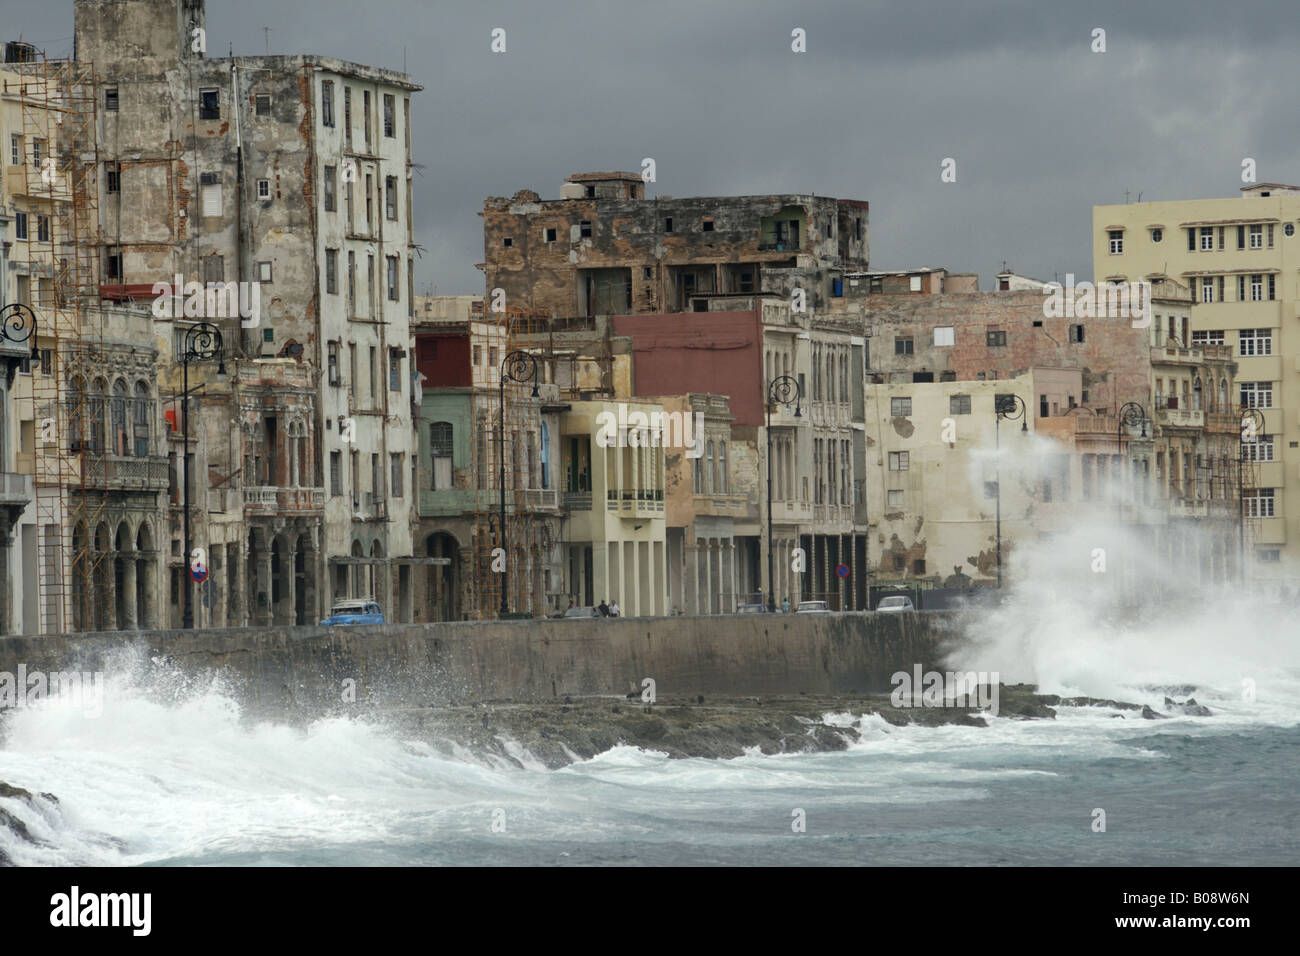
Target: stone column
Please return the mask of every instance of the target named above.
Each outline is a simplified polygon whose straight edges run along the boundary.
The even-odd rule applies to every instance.
[[[699,615],[699,588],[700,576],[698,539],[692,538],[690,545],[684,544],[686,569],[683,580],[683,601],[682,610],[685,615]]]
[[[122,604],[126,613],[126,620],[117,622],[119,629],[130,630],[137,630],[141,627],[137,617],[137,563],[134,551],[122,553],[121,559],[123,563],[123,588],[124,592]]]

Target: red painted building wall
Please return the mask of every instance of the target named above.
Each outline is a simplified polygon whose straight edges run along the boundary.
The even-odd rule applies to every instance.
[[[424,383],[425,388],[467,386],[473,385],[470,358],[469,337],[463,333],[416,333],[416,368],[427,377]]]
[[[615,334],[633,339],[634,365],[634,393],[639,396],[674,395],[690,392],[727,395],[735,424],[757,426],[763,423],[762,386],[762,336],[758,313],[751,311],[733,312],[683,313],[613,316]]]

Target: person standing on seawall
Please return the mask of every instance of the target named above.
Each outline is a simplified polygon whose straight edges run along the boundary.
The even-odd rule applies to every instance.
[[[602,617],[608,617],[610,613],[610,608],[605,598],[601,602],[598,606],[598,610]]]
[[[783,598],[781,603],[782,613],[790,613],[790,602],[788,598]]]
[[[609,607],[609,613],[611,617],[618,617],[622,613],[616,598]]]

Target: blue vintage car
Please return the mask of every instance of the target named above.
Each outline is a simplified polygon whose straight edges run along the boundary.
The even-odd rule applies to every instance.
[[[372,601],[362,600],[348,600],[338,602],[332,607],[330,616],[321,622],[323,626],[385,624],[384,616],[378,604]]]

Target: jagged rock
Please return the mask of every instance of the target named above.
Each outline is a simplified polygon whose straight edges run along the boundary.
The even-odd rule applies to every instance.
[[[1155,711],[1147,705],[1143,705],[1141,715],[1145,719],[1151,720],[1158,719],[1165,719],[1166,715],[1159,713]]]

